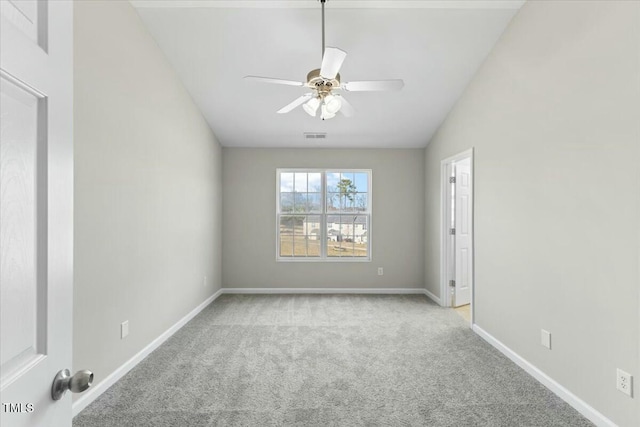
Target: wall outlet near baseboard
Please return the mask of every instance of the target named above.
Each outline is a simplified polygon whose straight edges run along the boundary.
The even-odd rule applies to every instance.
[[[384,274],[383,269],[383,267],[378,267],[378,268],[377,272],[379,276],[382,276]]]
[[[129,333],[129,324],[128,320],[121,323],[121,339],[124,339]]]
[[[551,350],[551,334],[550,332],[543,329],[541,329],[541,345],[545,347],[550,350]]]
[[[623,393],[629,396],[629,397],[633,397],[633,377],[628,373],[620,369],[616,369],[616,388]]]

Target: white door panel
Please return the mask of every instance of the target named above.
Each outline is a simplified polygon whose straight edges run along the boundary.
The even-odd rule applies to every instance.
[[[46,2],[42,2],[40,6],[36,0],[2,0],[0,3],[0,13],[7,21],[11,22],[14,26],[32,41],[37,43],[39,34],[46,31],[39,19],[39,10],[41,15],[45,14]]]
[[[454,167],[455,173],[455,200],[454,204],[455,208],[455,251],[455,274],[454,305],[455,307],[471,303],[472,270],[472,263],[473,261],[471,244],[472,240],[472,215],[471,196],[472,192],[471,181],[471,158],[466,158],[455,163]]]
[[[3,426],[71,426],[71,396],[56,402],[51,399],[51,385],[57,371],[71,366],[73,234],[72,47],[72,1],[0,0],[0,221],[0,281],[1,303],[0,368],[0,421]]]
[[[0,308],[2,345],[0,349],[1,383],[5,384],[11,374],[43,353],[46,331],[38,327],[42,322],[37,298],[42,284],[38,282],[37,248],[40,244],[37,233],[37,204],[36,167],[38,148],[37,130],[39,97],[16,85],[0,75],[0,108],[2,120],[0,148],[0,225],[1,259],[0,274],[1,291]]]

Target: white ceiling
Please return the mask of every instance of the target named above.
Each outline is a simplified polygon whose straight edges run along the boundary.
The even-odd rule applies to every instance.
[[[358,80],[404,79],[405,86],[400,92],[342,92],[357,112],[351,119],[340,115],[325,121],[309,116],[299,107],[287,114],[276,114],[277,110],[309,90],[299,87],[264,84],[242,80],[245,74],[304,81],[309,70],[321,67],[321,9],[318,0],[270,1],[152,0],[131,0],[143,21],[173,66],[223,146],[234,147],[376,147],[393,148],[426,146],[493,46],[524,1],[446,1],[360,1],[331,0],[326,3],[326,45],[338,47],[349,53],[340,72],[343,82]],[[303,132],[327,132],[326,140],[306,140]]]

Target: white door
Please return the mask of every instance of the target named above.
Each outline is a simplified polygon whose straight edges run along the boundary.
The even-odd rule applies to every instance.
[[[72,57],[72,2],[65,0],[0,0],[0,81],[0,257],[1,322],[0,345],[0,424],[7,427],[36,426],[71,426],[71,393],[55,402],[51,396],[52,381],[59,370],[71,367],[72,335],[73,224]]]
[[[472,234],[472,191],[471,158],[466,158],[458,161],[454,164],[455,176],[455,199],[454,203],[455,217],[455,242],[454,246],[455,280],[453,306],[456,307],[471,303],[471,289],[473,277]]]

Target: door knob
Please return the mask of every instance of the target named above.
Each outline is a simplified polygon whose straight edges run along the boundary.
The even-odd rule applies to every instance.
[[[94,374],[88,370],[81,370],[77,372],[71,377],[70,372],[67,368],[58,372],[52,384],[51,395],[53,400],[59,400],[63,397],[67,390],[69,390],[74,393],[80,393],[88,389],[92,385]]]

